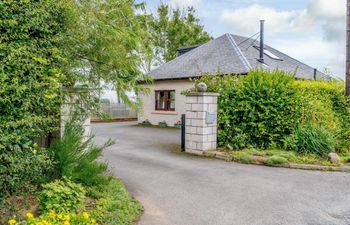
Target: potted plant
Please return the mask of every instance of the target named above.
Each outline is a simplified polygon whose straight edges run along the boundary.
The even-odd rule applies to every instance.
[[[158,123],[159,127],[160,127],[164,128],[168,126],[166,122],[164,121]]]
[[[145,120],[141,123],[143,126],[152,126],[152,123],[147,119]]]
[[[174,125],[175,128],[181,129],[181,127],[182,125],[180,120],[178,120]]]

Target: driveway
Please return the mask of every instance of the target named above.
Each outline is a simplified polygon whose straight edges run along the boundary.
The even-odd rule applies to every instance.
[[[117,176],[122,179],[129,190],[145,207],[145,211],[138,224],[143,225],[287,225],[350,225],[350,174],[326,172],[296,170],[240,164],[213,159],[191,156],[180,152],[180,131],[173,129],[147,128],[139,127],[130,122],[125,123],[93,124],[93,130],[96,135],[96,142],[102,144],[110,138],[116,139],[117,143],[104,153],[104,159],[108,161],[112,172]]]

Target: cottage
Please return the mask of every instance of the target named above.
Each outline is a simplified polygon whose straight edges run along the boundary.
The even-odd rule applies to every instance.
[[[139,97],[143,100],[142,109],[138,116],[138,122],[149,120],[153,125],[165,121],[169,126],[173,126],[181,118],[181,114],[185,114],[185,97],[181,93],[185,90],[193,88],[194,82],[188,78],[197,78],[206,73],[227,75],[234,74],[246,75],[250,69],[262,68],[269,70],[273,70],[277,69],[288,72],[296,73],[296,79],[329,79],[326,75],[303,63],[269,46],[250,38],[229,34],[225,34],[200,46],[193,46],[188,48],[180,49],[178,57],[149,72],[148,75],[154,77],[154,83],[146,86],[151,90],[151,95],[143,95]]]

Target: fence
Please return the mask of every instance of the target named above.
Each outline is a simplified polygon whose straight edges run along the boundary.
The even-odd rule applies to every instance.
[[[113,119],[136,119],[137,117],[137,112],[124,104],[125,103],[100,103],[100,112],[107,115],[108,118]]]

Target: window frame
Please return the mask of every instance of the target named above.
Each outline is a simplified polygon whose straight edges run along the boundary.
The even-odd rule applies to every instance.
[[[155,90],[155,110],[158,111],[169,111],[174,112],[176,107],[175,104],[175,90]],[[160,93],[161,93],[164,92],[164,108],[159,108],[158,105],[159,107],[158,97]],[[172,99],[170,99],[170,93],[173,92],[174,94],[174,98]],[[174,103],[174,108],[172,108],[170,107],[172,100]]]

